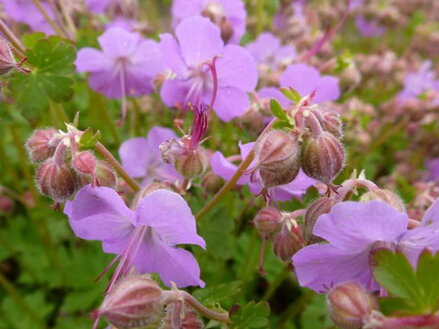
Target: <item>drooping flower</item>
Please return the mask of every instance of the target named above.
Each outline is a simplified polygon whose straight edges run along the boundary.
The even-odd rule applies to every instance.
[[[93,188],[90,184],[79,191],[74,200],[67,202],[64,211],[69,218],[70,226],[78,237],[88,240],[101,240],[104,252],[118,255],[119,261],[108,290],[109,292],[116,279],[129,273],[133,265],[137,273],[158,273],[162,281],[169,287],[173,281],[178,287],[183,287],[196,285],[204,286],[204,282],[200,278],[200,269],[194,257],[190,252],[176,246],[180,244],[195,244],[205,248],[205,241],[197,234],[195,220],[188,205],[182,197],[176,193],[166,190],[159,189],[142,198],[134,210],[127,207],[121,198],[114,190],[104,187]]]
[[[3,5],[3,9],[8,17],[17,22],[27,24],[34,31],[38,31],[43,32],[49,35],[54,34],[54,31],[38,8],[33,1],[25,0],[0,0]],[[51,19],[53,20],[55,16],[49,4],[42,1],[41,4]]]
[[[264,32],[259,35],[257,39],[246,46],[247,49],[252,55],[255,58],[256,62],[260,68],[268,67],[270,70],[274,70],[280,67],[286,66],[290,64],[296,58],[297,54],[295,48],[289,45],[282,45],[280,39],[275,36],[271,33],[267,32]]]
[[[194,16],[204,16],[208,18],[220,28],[222,37],[229,43],[238,44],[246,29],[246,16],[247,16],[244,3],[242,0],[174,0],[171,10],[174,24],[176,25],[185,19]]]
[[[123,142],[119,150],[119,153],[123,167],[131,177],[142,179],[142,187],[154,181],[165,181],[163,180],[174,181],[180,179],[181,177],[175,170],[172,165],[162,161],[159,147],[161,143],[170,140],[176,139],[177,136],[173,130],[166,128],[155,126],[154,125],[148,133],[147,137],[132,138]]]
[[[407,232],[408,218],[407,214],[398,211],[390,205],[381,201],[359,202],[347,201],[333,206],[330,212],[320,216],[314,226],[313,235],[320,237],[329,242],[324,244],[315,244],[305,247],[292,257],[293,263],[300,284],[319,292],[324,292],[334,285],[347,281],[354,281],[371,290],[378,290],[379,286],[372,277],[370,266],[370,252],[378,248],[388,248],[394,250],[401,250],[413,265],[416,264],[418,256],[424,248],[439,249],[439,203],[437,202],[427,211],[419,227]]]
[[[247,93],[255,88],[257,81],[257,69],[253,58],[244,48],[234,45],[224,46],[218,27],[205,18],[201,17],[192,17],[186,19],[178,25],[175,32],[177,40],[170,34],[162,34],[160,45],[163,55],[166,70],[171,71],[170,78],[164,81],[161,90],[161,98],[167,106],[174,106],[186,109],[192,104],[204,103],[209,104],[214,100],[214,110],[222,120],[228,121],[243,114],[250,104]]]
[[[304,194],[308,188],[315,184],[315,181],[307,176],[300,170],[298,176],[290,183],[274,187],[268,189],[268,194],[273,200],[288,201],[292,198],[299,198]],[[221,152],[217,151],[211,156],[210,163],[212,171],[215,174],[226,180],[230,179],[236,171],[237,166],[227,159]],[[258,173],[256,173],[251,177],[250,173],[244,173],[238,181],[236,185],[248,185],[252,193],[257,194],[262,191],[263,185],[260,177]],[[255,143],[253,143],[240,144],[241,155],[240,158],[245,159]]]
[[[435,91],[439,93],[439,80],[436,75],[436,74],[432,68],[432,61],[424,61],[421,67],[416,72],[412,72],[408,73],[404,80],[404,86],[403,90],[399,93],[397,97],[400,101],[404,102],[413,99],[415,99],[422,94],[428,91]],[[439,96],[437,96],[434,104],[439,103]]]
[[[98,38],[102,51],[92,48],[83,48],[78,53],[75,63],[78,72],[90,72],[89,83],[92,88],[110,98],[117,99],[122,98],[123,104],[126,96],[136,96],[150,94],[153,90],[153,80],[158,73],[162,71],[162,66],[161,53],[158,45],[155,41],[143,39],[139,34],[130,32],[120,28],[111,28]],[[126,116],[124,104],[123,108],[122,119]]]
[[[281,86],[286,88],[291,87],[293,88],[303,97],[312,93],[315,92],[315,96],[313,98],[313,103],[321,103],[329,101],[336,101],[340,96],[339,79],[330,75],[321,76],[319,71],[315,68],[306,64],[301,63],[297,64],[293,64],[287,67],[287,68],[280,78],[280,82]]]

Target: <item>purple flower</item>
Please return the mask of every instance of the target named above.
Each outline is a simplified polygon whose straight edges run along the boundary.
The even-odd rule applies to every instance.
[[[105,187],[92,187],[88,185],[79,191],[74,200],[66,203],[64,212],[69,218],[70,225],[77,236],[87,240],[101,240],[104,252],[118,255],[120,260],[108,290],[110,290],[115,280],[121,276],[128,274],[133,265],[138,273],[158,273],[162,281],[169,287],[173,281],[179,287],[195,285],[204,286],[204,282],[200,278],[200,269],[194,256],[188,251],[175,246],[181,244],[195,244],[205,248],[205,241],[197,234],[195,220],[186,202],[179,194],[166,190],[157,190],[140,200],[135,210],[129,209],[118,194],[112,189]]]
[[[427,170],[426,176],[425,179],[429,181],[439,180],[439,158],[435,158],[427,161],[425,165]]]
[[[130,32],[119,28],[111,28],[98,38],[102,51],[92,48],[83,48],[78,52],[75,64],[78,72],[90,72],[89,82],[92,89],[102,93],[110,98],[118,99],[122,98],[124,100],[126,95],[132,96],[136,96],[148,94],[153,91],[153,80],[157,74],[162,71],[161,53],[158,45],[155,41],[143,39],[139,34]],[[123,106],[123,119],[125,115],[125,106]]]
[[[380,25],[378,21],[376,20],[368,20],[366,19],[362,16],[357,16],[355,20],[355,23],[358,30],[363,37],[377,37],[381,36],[386,32],[386,28]]]
[[[404,89],[398,94],[397,98],[401,101],[407,101],[416,98],[427,91],[439,91],[439,79],[436,78],[436,75],[432,68],[432,61],[424,61],[422,65],[418,71],[408,73],[404,80]],[[439,96],[437,100],[439,103]]]
[[[181,177],[175,170],[172,164],[164,163],[161,158],[159,147],[161,143],[169,140],[173,140],[178,138],[172,129],[154,126],[149,132],[146,138],[142,137],[134,138],[124,141],[119,149],[119,153],[123,167],[131,177],[142,179],[142,186],[145,186],[154,181],[175,181],[180,179]]]
[[[400,250],[406,255],[412,264],[416,264],[418,256],[424,248],[439,249],[439,203],[437,202],[427,211],[419,227],[407,232],[408,218],[407,214],[398,211],[389,205],[381,201],[361,202],[352,202],[348,201],[335,205],[330,212],[319,217],[314,227],[313,234],[322,238],[330,243],[324,244],[314,244],[304,248],[294,255],[292,259],[300,284],[320,293],[339,283],[347,281],[355,281],[372,290],[378,290],[379,286],[373,279],[369,263],[369,255],[374,249],[383,247]]]
[[[33,31],[40,31],[50,35],[55,33],[48,23],[43,15],[33,2],[32,0],[0,0],[3,5],[3,8],[7,16],[15,21],[29,25]],[[52,10],[49,4],[45,2],[41,2],[42,6],[48,14],[51,19],[54,19],[54,15]]]
[[[270,197],[274,200],[284,201],[288,201],[292,198],[299,198],[304,194],[308,188],[315,184],[315,181],[307,176],[301,171],[293,181],[288,184],[270,188],[268,192]],[[228,160],[221,152],[217,151],[211,156],[210,163],[212,171],[215,174],[226,180],[229,180],[237,170],[237,166]],[[241,176],[236,185],[249,185],[250,191],[255,194],[260,193],[263,187],[261,180],[258,173],[255,174],[252,181],[249,173]],[[241,159],[245,159],[255,143],[242,144],[239,145],[241,152]]]
[[[213,98],[214,86],[213,75],[209,67],[215,67],[218,85],[214,109],[220,118],[225,121],[229,121],[243,114],[250,104],[247,93],[255,88],[257,81],[257,72],[256,65],[252,57],[244,48],[234,45],[224,46],[218,27],[205,18],[201,17],[192,17],[186,19],[178,25],[175,32],[177,40],[170,34],[162,34],[160,45],[164,57],[165,67],[170,73],[171,78],[164,82],[161,91],[161,98],[167,106],[175,106],[187,109],[189,104],[205,103],[209,104]]]
[[[336,101],[340,96],[339,79],[330,75],[321,76],[319,71],[315,68],[306,64],[301,63],[299,64],[293,64],[287,67],[287,68],[280,78],[280,82],[281,86],[286,88],[291,87],[293,88],[303,97],[310,94],[315,91],[316,95],[313,99],[313,103],[320,103],[330,101]]]
[[[291,46],[287,45],[283,46],[282,47],[280,39],[275,36],[271,33],[267,32],[262,32],[254,42],[247,44],[246,48],[252,55],[255,59],[257,64],[261,67],[267,67],[272,70],[274,70],[281,66],[286,66],[292,62],[296,58],[297,54],[295,49]]]
[[[232,34],[229,40],[229,43],[238,44],[246,29],[246,11],[243,1],[239,0],[174,0],[172,7],[172,11],[173,21],[176,26],[179,23],[183,20],[190,17],[203,15],[210,18],[220,26],[223,24],[230,24],[232,28]]]
[[[91,12],[95,14],[100,14],[104,13],[109,6],[113,3],[118,1],[120,0],[86,0],[86,4],[88,8],[90,11]]]

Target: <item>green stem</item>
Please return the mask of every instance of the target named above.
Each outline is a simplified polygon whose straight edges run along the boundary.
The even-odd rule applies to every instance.
[[[63,36],[68,38],[69,37],[62,34],[64,34],[63,32],[50,17],[47,12],[42,5],[40,1],[41,0],[32,0],[39,10],[49,24],[56,33],[61,37],[63,37]]]
[[[141,186],[133,179],[129,176],[129,175],[116,159],[110,152],[102,143],[98,142],[95,147],[95,150],[104,158],[108,161],[117,172],[125,181],[131,188],[134,192],[139,192],[141,188]]]
[[[12,283],[0,272],[0,284],[7,292],[16,303],[20,305],[23,310],[24,311],[31,317],[34,322],[34,326],[35,325],[39,328],[45,328],[45,327],[41,320],[34,311],[31,307],[22,296],[20,293]]]
[[[209,203],[204,206],[196,215],[196,220],[199,221],[205,215],[232,189],[233,189],[237,182],[244,172],[250,165],[253,160],[255,155],[254,150],[255,152],[255,147],[260,139],[270,130],[276,119],[273,119],[266,127],[256,141],[255,145],[244,160],[243,160],[230,180],[225,183],[222,187],[209,202]]]

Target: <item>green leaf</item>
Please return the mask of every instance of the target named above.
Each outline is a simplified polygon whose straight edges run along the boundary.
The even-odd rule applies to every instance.
[[[98,143],[101,137],[101,134],[99,130],[95,133],[93,133],[93,131],[89,126],[84,132],[81,137],[79,144],[81,149],[90,149],[95,147],[96,143]]]
[[[424,250],[421,254],[418,261],[417,269],[417,273],[418,280],[422,287],[424,291],[425,295],[424,299],[425,303],[430,310],[428,310],[434,313],[438,309],[439,295],[439,286],[437,283],[437,276],[439,272],[439,252],[434,255],[428,250]]]
[[[192,294],[204,304],[213,305],[237,295],[241,293],[243,282],[241,281],[234,281],[232,282],[226,283],[211,287],[202,289],[199,289]]]
[[[274,123],[272,127],[274,128],[272,129],[278,129],[293,128],[293,126],[290,122],[286,121],[278,121]]]
[[[300,102],[301,98],[302,98],[300,94],[294,89],[291,87],[287,88],[280,88],[280,90],[283,94],[286,97],[290,100],[296,103]]]
[[[374,277],[380,285],[384,287],[388,292],[397,297],[407,299],[414,308],[422,309],[424,304],[423,297],[423,290],[416,276],[416,274],[408,261],[402,253],[398,252],[393,252],[387,249],[378,249],[372,253],[372,272]]]
[[[267,302],[254,303],[256,302],[252,301],[244,306],[240,308],[237,312],[233,314],[231,318],[232,322],[231,328],[240,329],[258,328],[262,328],[267,327],[268,321],[267,317],[269,316],[270,312],[270,308]]]
[[[283,121],[287,121],[288,119],[288,117],[286,113],[283,109],[282,107],[277,100],[273,99],[271,99],[270,102],[270,108],[273,115],[279,119]]]
[[[73,80],[68,76],[74,72],[75,47],[70,41],[54,36],[44,39],[41,34],[38,33],[27,36],[26,41],[28,48],[25,55],[28,57],[28,62],[32,68],[31,73],[27,76],[18,73],[11,81],[10,85],[12,92],[16,94],[15,98],[19,106],[27,111],[38,112],[48,107],[49,103],[49,98],[56,102],[62,102],[69,101],[73,95]]]

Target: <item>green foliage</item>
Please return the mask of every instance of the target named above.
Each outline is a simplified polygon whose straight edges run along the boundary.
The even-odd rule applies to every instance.
[[[302,98],[300,94],[294,89],[291,87],[287,88],[280,88],[280,90],[284,96],[295,103],[299,103]]]
[[[264,302],[257,303],[252,301],[246,305],[241,307],[237,312],[232,315],[232,323],[231,328],[236,329],[266,328],[267,328],[268,321],[267,317],[269,316],[270,310],[268,303]]]
[[[49,100],[57,102],[69,101],[73,95],[73,80],[70,76],[74,71],[75,47],[71,42],[55,36],[44,38],[42,33],[37,33],[27,37],[25,40],[28,47],[25,54],[28,58],[28,63],[31,67],[32,72],[27,76],[18,73],[12,80],[10,86],[14,94],[19,107],[34,114],[49,107]]]
[[[81,149],[90,149],[94,148],[99,141],[101,137],[101,134],[99,130],[95,133],[93,131],[90,127],[86,129],[81,137],[79,144]]]

